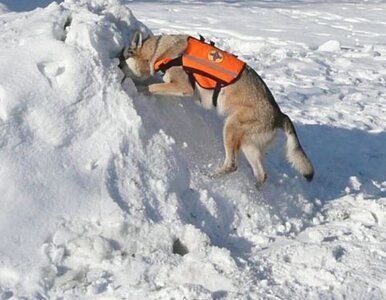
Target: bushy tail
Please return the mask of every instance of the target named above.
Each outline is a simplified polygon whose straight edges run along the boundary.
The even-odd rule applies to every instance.
[[[314,170],[310,160],[308,158],[301,146],[294,127],[293,123],[287,115],[283,114],[282,127],[286,135],[287,139],[287,153],[286,153],[288,161],[292,164],[294,168],[300,172],[306,179],[308,181],[312,181],[314,174]]]

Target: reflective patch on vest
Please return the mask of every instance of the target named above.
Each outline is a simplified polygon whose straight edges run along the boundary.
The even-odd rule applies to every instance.
[[[185,61],[189,60],[194,62],[201,66],[201,69],[197,69],[200,71],[204,71],[208,72],[208,75],[212,75],[216,76],[216,74],[222,74],[225,75],[221,77],[225,77],[226,74],[226,76],[234,78],[237,77],[239,73],[233,71],[225,68],[220,65],[213,64],[212,62],[207,62],[209,61],[192,55],[186,54],[183,56],[185,57]],[[186,64],[183,66],[187,66]],[[223,81],[226,81],[226,77],[225,80]]]

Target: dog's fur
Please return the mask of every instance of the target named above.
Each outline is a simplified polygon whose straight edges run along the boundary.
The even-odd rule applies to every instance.
[[[263,165],[263,157],[267,148],[273,140],[276,134],[277,128],[283,129],[287,138],[287,159],[308,181],[312,180],[314,173],[313,166],[301,146],[294,127],[289,117],[282,113],[273,96],[264,82],[253,69],[246,67],[237,81],[222,88],[218,98],[217,111],[226,117],[223,132],[225,152],[225,160],[222,167],[212,175],[217,176],[232,172],[237,169],[237,156],[241,148],[251,166],[259,186],[265,182],[267,178]],[[175,58],[181,56],[187,47],[187,35],[171,35],[153,36],[143,41],[141,33],[137,32],[129,46],[124,49],[123,54],[124,59],[131,74],[138,79],[146,79],[154,75],[154,64],[157,60],[167,57]],[[163,77],[164,83],[150,84],[149,92],[156,94],[185,95],[193,95],[194,91],[185,72],[180,66],[169,68]],[[212,90],[205,90],[196,84],[195,88],[198,92],[204,107],[208,108],[212,107]]]

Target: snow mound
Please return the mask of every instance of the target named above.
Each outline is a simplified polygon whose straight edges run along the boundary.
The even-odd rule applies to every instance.
[[[237,293],[241,283],[246,280],[237,266],[238,254],[251,248],[250,243],[236,234],[236,226],[254,228],[253,222],[244,222],[239,215],[246,212],[234,210],[234,201],[227,194],[241,196],[242,203],[250,203],[251,219],[261,224],[269,217],[267,210],[252,201],[258,193],[238,193],[238,183],[224,190],[222,183],[213,190],[209,179],[203,175],[196,169],[194,157],[203,153],[202,145],[192,145],[210,126],[202,122],[201,109],[192,102],[187,109],[177,104],[169,111],[156,111],[155,106],[163,107],[159,100],[138,95],[130,78],[122,84],[123,74],[118,67],[120,51],[129,41],[134,31],[142,30],[146,36],[150,31],[134,18],[130,10],[119,1],[69,1],[59,5],[54,3],[43,9],[18,14],[11,12],[1,15],[1,21],[6,25],[0,37],[0,125],[0,186],[2,211],[0,217],[0,294],[2,298],[17,297],[48,298],[54,296],[82,295],[93,296],[98,295],[118,297],[122,295],[138,298],[161,298],[170,293],[178,297],[211,297],[223,292]],[[174,120],[188,117],[189,125],[173,137],[169,136],[182,125]],[[221,137],[211,128],[207,140],[215,139],[215,146],[221,148]],[[188,142],[195,153],[192,160],[181,152]],[[188,139],[188,133],[199,120],[204,125]],[[217,130],[221,126],[219,120],[214,123]],[[260,219],[260,212],[266,216]]]
[[[320,51],[333,52],[339,51],[341,48],[340,42],[335,40],[329,40],[318,47],[319,52]]]
[[[276,298],[291,299],[350,298],[358,297],[380,299],[385,297],[385,227],[386,213],[385,119],[385,48],[382,37],[385,6],[380,4],[344,4],[338,14],[336,4],[298,4],[241,2],[237,4],[195,1],[133,2],[114,0],[69,0],[30,12],[18,13],[1,10],[0,24],[0,299],[67,299],[78,298],[101,299],[255,299]],[[300,179],[281,156],[282,137],[266,159],[269,180],[260,192],[255,189],[253,174],[242,156],[238,172],[215,181],[205,175],[223,161],[222,121],[215,111],[205,111],[190,98],[145,95],[118,67],[120,53],[137,29],[148,35],[152,32],[133,16],[127,4],[158,32],[202,32],[224,49],[240,52],[240,57],[261,73],[283,109],[293,119],[303,146],[315,164],[317,175],[311,186]],[[345,47],[327,46],[332,52],[312,51],[327,38],[338,38]],[[206,5],[199,15],[191,14],[194,9]],[[218,16],[219,7],[232,13]],[[348,35],[363,32],[363,40]],[[366,19],[373,19],[377,26],[370,26]],[[306,26],[313,29],[301,34]]]

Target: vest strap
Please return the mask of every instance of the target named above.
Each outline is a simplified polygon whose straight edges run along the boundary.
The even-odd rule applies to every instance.
[[[193,73],[194,72],[186,71],[188,75],[189,79],[189,81],[193,89],[194,91],[195,89],[195,81],[196,83]]]
[[[221,84],[219,81],[216,85],[216,86],[213,93],[212,99],[212,103],[214,107],[217,107],[218,99],[219,94],[221,90]]]
[[[162,71],[160,72],[164,73],[170,68],[176,66],[182,66],[182,56],[181,56],[174,59],[173,59],[166,63],[163,63],[159,66],[157,71]]]

